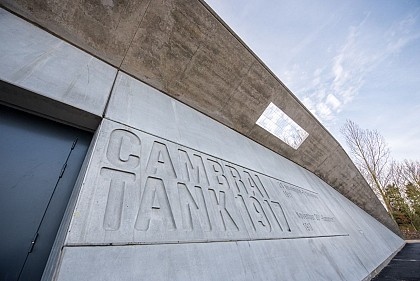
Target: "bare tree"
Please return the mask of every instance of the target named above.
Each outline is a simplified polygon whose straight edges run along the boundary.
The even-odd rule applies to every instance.
[[[420,162],[418,161],[409,160],[405,159],[402,164],[401,170],[401,174],[405,182],[405,184],[410,183],[414,185],[419,188],[420,186]]]
[[[361,129],[357,124],[350,120],[347,120],[345,124],[341,129],[341,133],[343,134],[348,145],[354,162],[381,202],[383,202],[386,208],[393,219],[392,210],[388,197],[386,195],[385,189],[392,179],[393,175],[392,165],[388,166],[390,154],[390,151],[383,137],[375,130]]]
[[[406,181],[403,175],[402,169],[403,171],[403,164],[394,160],[391,160],[389,163],[389,172],[390,182],[396,186],[397,186],[401,193],[402,192],[403,193]]]

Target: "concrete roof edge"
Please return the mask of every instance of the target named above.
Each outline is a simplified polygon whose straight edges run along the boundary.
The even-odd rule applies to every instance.
[[[306,110],[321,127],[337,142],[340,147],[342,147],[341,145],[334,137],[317,118],[313,115],[311,111],[306,108],[305,106],[296,96],[280,79],[264,62],[240,37],[233,29],[229,27],[225,21],[203,0],[197,0],[224,26],[243,46],[243,47],[247,49],[252,55],[264,68],[268,72],[277,80],[294,99],[302,106],[304,110]]]

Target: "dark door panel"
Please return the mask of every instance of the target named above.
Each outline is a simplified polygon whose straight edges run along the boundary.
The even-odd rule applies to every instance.
[[[5,107],[0,105],[0,254],[0,280],[39,280],[41,276],[72,190],[91,139],[91,134],[80,130]]]

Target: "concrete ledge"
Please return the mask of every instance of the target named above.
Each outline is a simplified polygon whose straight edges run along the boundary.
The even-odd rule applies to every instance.
[[[11,84],[0,80],[0,103],[37,115],[49,119],[90,131],[95,131],[101,121],[101,117],[55,100],[32,92],[23,88]]]
[[[0,69],[0,79],[6,82],[46,97],[71,106],[98,116],[102,116],[115,78],[117,73],[116,69],[96,58],[18,17],[0,8],[0,42],[0,58],[2,65]]]

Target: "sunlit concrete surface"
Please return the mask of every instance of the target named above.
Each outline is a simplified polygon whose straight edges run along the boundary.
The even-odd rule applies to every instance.
[[[342,148],[298,100],[223,23],[202,1],[152,1],[116,3],[108,1],[98,4],[49,1],[0,1],[9,11],[1,8],[0,55],[5,63],[0,65],[0,78],[5,88],[13,88],[18,99],[2,93],[0,99],[3,103],[39,114],[47,111],[49,118],[83,127],[83,120],[72,115],[95,116],[97,123],[91,122],[87,127],[95,133],[62,225],[44,275],[44,280],[284,280],[367,280],[404,245],[395,225]],[[271,101],[309,134],[296,150],[254,123]],[[42,107],[29,105],[25,99],[28,95],[37,103],[43,99]]]

